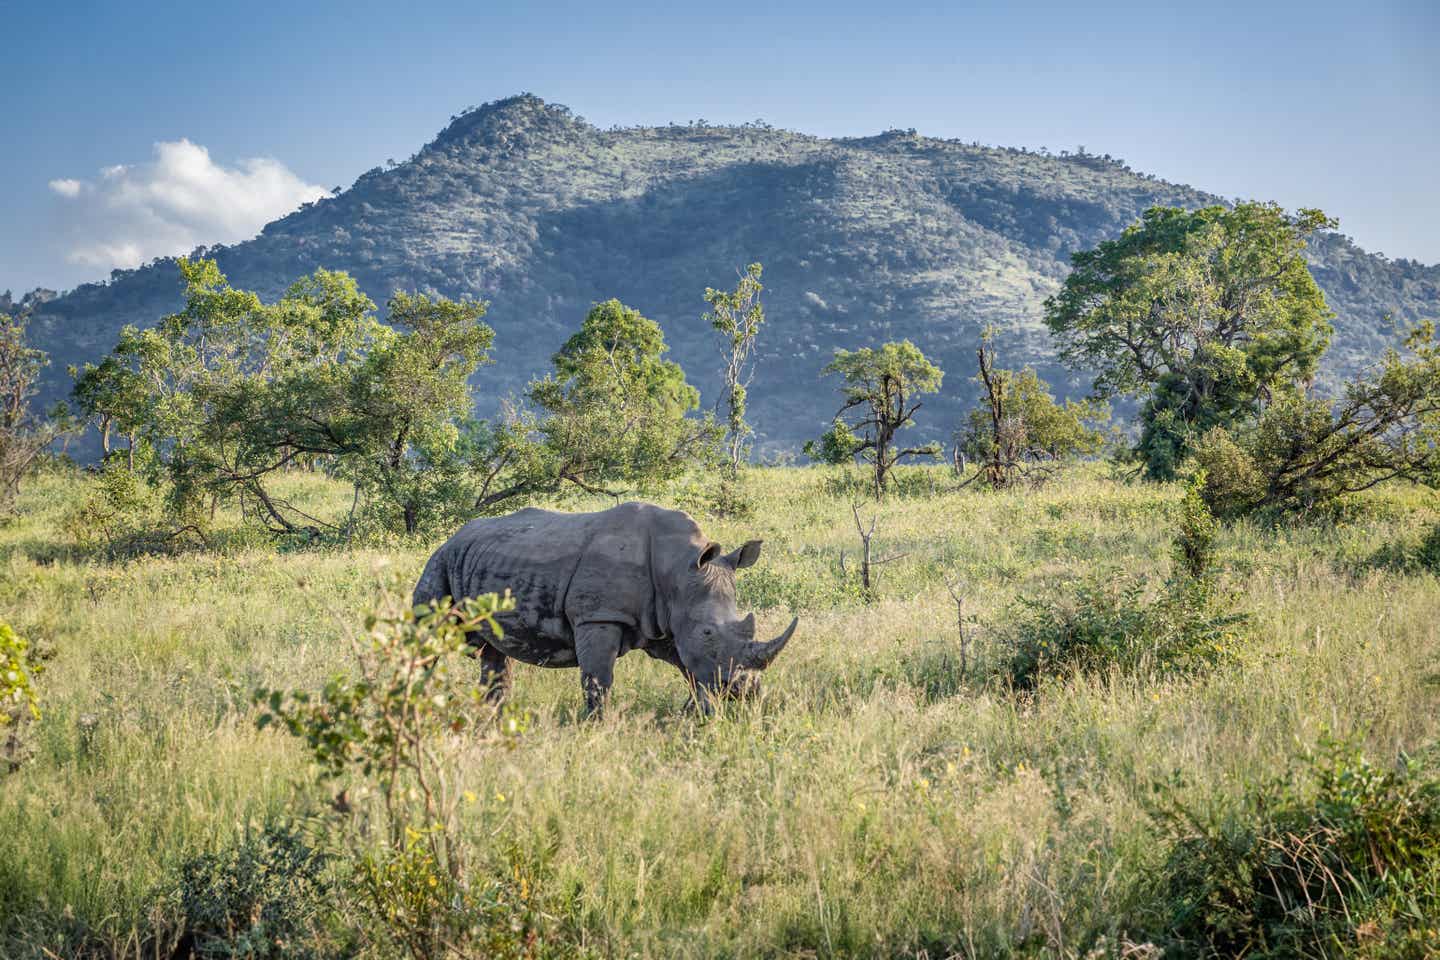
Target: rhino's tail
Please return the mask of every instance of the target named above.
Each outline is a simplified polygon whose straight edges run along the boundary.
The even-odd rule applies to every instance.
[[[444,597],[453,597],[445,564],[438,551],[428,561],[412,595],[413,605],[430,604]]]

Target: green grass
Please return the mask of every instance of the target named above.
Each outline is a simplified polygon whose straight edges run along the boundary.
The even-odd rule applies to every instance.
[[[767,541],[760,564],[741,575],[742,602],[774,633],[796,612],[802,628],[766,678],[765,698],[701,724],[681,712],[687,691],[674,670],[638,654],[619,661],[612,710],[602,723],[580,722],[578,674],[519,667],[514,702],[532,718],[513,750],[472,749],[458,775],[477,800],[462,810],[464,841],[475,869],[501,870],[518,855],[534,870],[549,902],[601,955],[655,957],[998,955],[1084,956],[1098,941],[1159,936],[1167,846],[1147,808],[1157,788],[1195,810],[1235,810],[1253,785],[1291,776],[1298,755],[1326,735],[1355,742],[1380,763],[1440,742],[1440,579],[1418,565],[1391,562],[1440,520],[1440,497],[1399,488],[1359,502],[1342,523],[1266,529],[1241,524],[1222,533],[1219,551],[1257,634],[1237,665],[1184,679],[1095,674],[1047,679],[1033,696],[1013,695],[997,679],[1005,614],[1012,602],[1102,571],[1165,576],[1180,489],[1118,484],[1084,469],[1041,491],[947,493],[943,473],[916,468],[902,475],[902,493],[878,508],[877,551],[905,557],[882,568],[878,601],[867,605],[840,574],[839,553],[858,549],[849,503],[826,471],[759,469],[748,478],[758,504],[752,519],[700,519],[707,534],[729,547],[752,537]],[[277,731],[256,732],[248,694],[255,686],[316,687],[348,663],[345,638],[367,610],[381,563],[413,576],[439,540],[281,552],[247,535],[219,536],[216,551],[115,562],[88,561],[65,543],[62,518],[84,494],[84,478],[47,475],[25,489],[18,516],[0,527],[0,618],[53,655],[37,683],[45,715],[33,729],[35,758],[0,783],[0,956],[40,956],[83,935],[116,955],[137,954],[163,903],[155,898],[189,857],[223,848],[267,816],[312,808],[316,789],[299,745]],[[960,579],[974,623],[971,673],[958,676],[954,606],[944,583]],[[345,491],[300,476],[289,494],[343,511]]]

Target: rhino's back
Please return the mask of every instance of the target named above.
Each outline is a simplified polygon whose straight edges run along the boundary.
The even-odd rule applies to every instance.
[[[643,503],[631,503],[592,513],[565,513],[529,507],[505,516],[475,519],[464,526],[432,556],[415,594],[417,603],[442,596],[467,597],[509,589],[516,599],[516,609],[499,618],[506,636],[490,641],[503,652],[525,662],[551,666],[575,665],[573,625],[589,616],[639,627],[651,583],[646,545],[655,530],[688,529],[696,525],[686,514]]]
[[[516,602],[515,609],[498,617],[505,636],[485,639],[507,654],[528,663],[549,666],[573,666],[575,662],[573,634],[564,616],[565,597],[578,562],[583,553],[585,525],[580,516],[528,508],[503,517],[481,518],[465,524],[433,557],[452,597],[471,597],[486,593],[510,591]]]

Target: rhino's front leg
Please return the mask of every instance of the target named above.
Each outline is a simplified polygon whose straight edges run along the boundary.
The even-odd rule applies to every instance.
[[[621,630],[618,625],[600,623],[584,625],[576,630],[576,652],[588,715],[594,717],[601,716],[613,679],[614,665],[619,653]]]

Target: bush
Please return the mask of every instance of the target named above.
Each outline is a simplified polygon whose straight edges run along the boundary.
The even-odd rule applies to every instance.
[[[1426,323],[1406,337],[1406,353],[1389,350],[1371,376],[1346,383],[1342,396],[1330,401],[1301,396],[1279,396],[1252,420],[1209,430],[1194,451],[1195,462],[1213,478],[1206,490],[1206,501],[1217,514],[1228,518],[1259,511],[1274,514],[1333,510],[1345,497],[1397,479],[1434,487],[1440,484],[1440,340],[1435,339],[1434,326]]]
[[[40,718],[39,699],[32,679],[43,670],[31,653],[29,643],[16,635],[7,623],[0,621],[0,734],[4,735],[0,743],[0,774],[11,772],[19,766],[30,753],[25,738],[26,726]]]
[[[258,689],[254,697],[267,708],[256,721],[263,727],[277,722],[306,743],[323,781],[345,780],[336,802],[345,811],[336,823],[338,846],[346,851],[354,866],[352,891],[365,909],[359,923],[416,958],[451,956],[526,957],[578,955],[570,937],[558,936],[541,948],[541,931],[554,925],[534,902],[535,888],[518,864],[510,864],[509,877],[490,878],[466,864],[458,826],[458,806],[473,800],[457,788],[456,752],[485,736],[482,723],[496,716],[464,669],[468,635],[483,628],[500,633],[494,616],[515,606],[512,598],[489,594],[456,603],[447,598],[432,605],[411,606],[401,585],[386,579],[363,636],[352,641],[356,672],[332,678],[320,693]],[[524,728],[513,717],[492,738],[507,742]]]
[[[1040,600],[1020,598],[1008,626],[1014,648],[1007,672],[1012,685],[1024,689],[1035,687],[1042,672],[1071,670],[1094,671],[1114,666],[1129,672],[1152,670],[1187,672],[1231,660],[1244,638],[1248,615],[1232,610],[1233,599],[1220,589],[1214,544],[1218,526],[1202,500],[1201,490],[1207,478],[1201,473],[1191,484],[1184,499],[1174,545],[1174,570],[1162,589],[1155,591],[1139,578],[1093,578],[1083,582],[1071,593]]]
[[[325,954],[323,920],[334,898],[326,872],[326,858],[310,844],[294,825],[270,822],[258,831],[247,831],[240,842],[218,853],[198,856],[182,864],[177,895],[183,918],[183,932],[176,956],[192,955],[206,960],[320,957]]]
[[[130,467],[120,458],[112,455],[97,474],[91,494],[64,518],[64,528],[79,548],[113,557],[136,556],[151,553],[169,553],[188,545],[205,545],[205,533],[197,520],[177,524],[167,517],[163,500],[156,488],[146,480],[141,471]]]
[[[1153,598],[1147,584],[1139,578],[1093,579],[1081,583],[1073,592],[1040,600],[1020,598],[1008,627],[1013,650],[1006,673],[1014,687],[1034,689],[1042,674],[1077,670],[1090,672],[1116,667],[1126,672],[1188,672],[1230,661],[1243,638],[1247,615],[1226,610],[1209,593],[1193,586],[1171,587]]]
[[[1390,769],[1378,768],[1352,747],[1327,741],[1308,759],[1300,787],[1281,783],[1249,792],[1242,811],[1227,818],[1204,818],[1174,802],[1151,810],[1172,844],[1161,878],[1169,914],[1162,920],[1177,946],[1223,956],[1326,956],[1341,952],[1400,957],[1435,956],[1440,940],[1434,921],[1440,908],[1440,779],[1408,759]]]
[[[1421,567],[1440,576],[1440,523],[1436,523],[1421,542],[1418,554],[1418,560]]]

